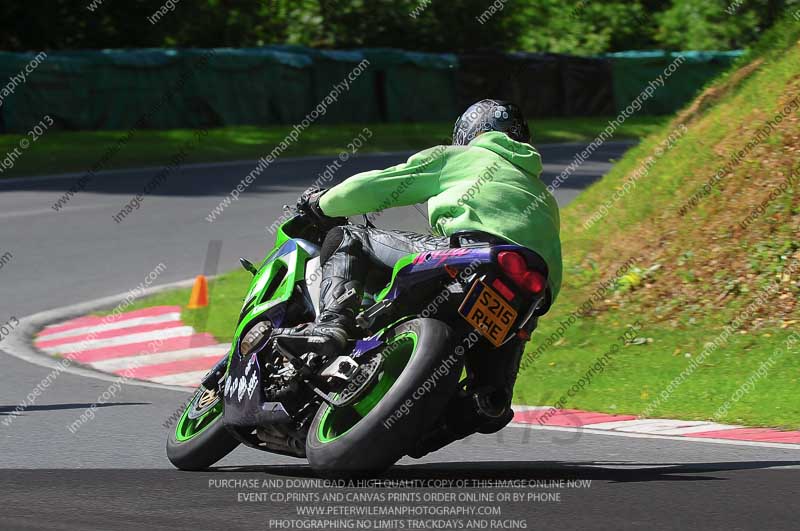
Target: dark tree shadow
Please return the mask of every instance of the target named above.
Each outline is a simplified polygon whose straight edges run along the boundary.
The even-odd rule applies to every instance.
[[[28,411],[48,411],[63,410],[86,409],[92,406],[92,403],[65,403],[61,404],[37,405],[32,405],[25,408],[21,412],[16,412],[17,405],[13,406],[0,406],[0,415],[6,415],[19,416]],[[96,408],[139,405],[151,405],[151,403],[139,402],[117,402],[113,403],[93,404]]]

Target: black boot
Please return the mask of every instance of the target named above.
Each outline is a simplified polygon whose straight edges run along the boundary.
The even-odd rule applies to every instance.
[[[292,328],[280,328],[275,330],[272,336],[280,344],[296,355],[301,355],[308,352],[314,352],[326,358],[330,358],[339,355],[345,354],[347,350],[348,340],[353,337],[354,323],[354,316],[332,312],[321,313],[320,319],[316,322],[302,324]]]
[[[348,342],[356,336],[355,315],[360,306],[361,296],[360,284],[333,277],[321,291],[320,314],[315,322],[302,324],[291,328],[279,328],[274,331],[272,337],[281,345],[297,356],[309,352],[314,352],[326,358],[347,354]],[[333,298],[332,294],[339,295]]]

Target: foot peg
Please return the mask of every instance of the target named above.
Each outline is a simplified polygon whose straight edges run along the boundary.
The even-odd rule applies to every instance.
[[[335,307],[340,308],[350,308],[357,307],[360,300],[357,301],[358,293],[355,288],[350,288],[337,298],[334,300]]]

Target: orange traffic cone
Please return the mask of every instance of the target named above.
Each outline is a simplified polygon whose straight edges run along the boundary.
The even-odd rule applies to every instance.
[[[195,280],[187,307],[189,309],[197,309],[207,307],[209,302],[208,291],[208,286],[206,277],[203,275],[198,275]]]

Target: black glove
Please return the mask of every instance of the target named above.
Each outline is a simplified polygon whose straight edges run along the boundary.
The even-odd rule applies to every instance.
[[[313,187],[303,192],[296,204],[296,208],[299,213],[309,216],[313,219],[316,226],[322,230],[326,231],[333,227],[341,225],[347,224],[348,220],[344,217],[338,217],[334,218],[326,215],[319,206],[319,200],[327,190]]]

